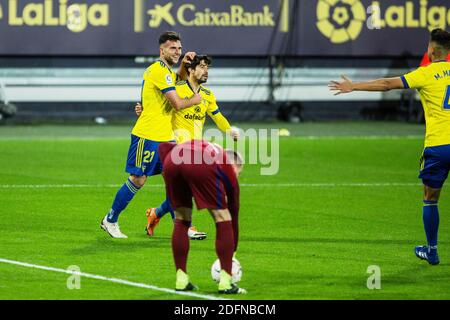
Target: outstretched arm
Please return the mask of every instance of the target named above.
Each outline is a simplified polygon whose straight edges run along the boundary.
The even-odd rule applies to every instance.
[[[236,141],[238,140],[240,135],[239,131],[235,128],[230,126],[230,124],[226,118],[225,115],[224,117],[218,108],[215,113],[209,113],[209,115],[215,123],[218,128],[223,132],[227,133],[228,134]]]
[[[388,91],[394,89],[405,89],[404,84],[400,77],[388,78],[384,78],[370,81],[355,83],[350,80],[350,79],[343,75],[342,77],[343,81],[331,81],[328,86],[330,89],[330,91],[338,91],[333,95],[336,95],[353,92],[354,91],[382,91],[380,92]]]

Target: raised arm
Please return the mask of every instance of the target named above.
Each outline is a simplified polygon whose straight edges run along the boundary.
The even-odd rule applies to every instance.
[[[185,68],[185,64],[188,63],[193,60],[196,55],[196,53],[194,52],[187,52],[182,60],[177,74],[179,79],[181,80],[185,80],[189,77]]]
[[[194,105],[200,104],[202,100],[201,96],[198,94],[194,94],[191,98],[187,99],[183,99],[179,97],[176,91],[177,90],[172,90],[165,93],[164,94],[167,99],[170,103],[174,109],[178,111],[183,109],[188,108]]]
[[[388,91],[394,89],[405,89],[405,86],[401,78],[402,77],[387,78],[383,78],[375,80],[363,82],[353,83],[350,79],[343,75],[342,77],[343,81],[331,81],[328,86],[330,89],[330,91],[338,91],[333,95],[336,95],[353,92],[354,91],[377,91],[381,92]]]

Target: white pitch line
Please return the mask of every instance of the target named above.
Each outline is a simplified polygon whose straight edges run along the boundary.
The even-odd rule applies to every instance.
[[[271,187],[280,188],[287,187],[285,188],[296,187],[320,187],[324,188],[345,187],[399,187],[420,186],[420,183],[379,183],[359,183],[354,183],[243,183],[239,186],[246,187]],[[0,184],[0,189],[41,189],[62,188],[60,189],[69,188],[118,188],[122,186],[121,184]],[[160,184],[149,184],[145,187],[153,187],[162,188],[166,185]]]
[[[423,139],[424,135],[355,135],[315,136],[297,135],[299,136],[280,137],[281,140],[289,139],[304,140],[404,140],[402,139],[411,140]],[[0,141],[12,142],[17,141],[40,141],[44,142],[53,141],[60,141],[64,142],[77,141],[106,141],[110,140],[115,141],[129,141],[129,138],[121,137],[86,137],[78,136],[56,137],[46,137],[20,136],[15,137],[0,137]],[[270,135],[262,138],[256,138],[247,137],[248,140],[259,140],[271,139]]]
[[[56,272],[68,274],[73,275],[78,275],[82,277],[122,284],[135,287],[148,289],[173,294],[198,298],[209,300],[230,300],[210,295],[205,295],[189,292],[181,292],[166,288],[161,288],[156,286],[140,283],[114,278],[110,278],[98,275],[91,274],[82,272],[73,271],[50,267],[31,264],[23,262],[5,259],[0,258],[0,263],[10,264],[25,267],[43,270]]]

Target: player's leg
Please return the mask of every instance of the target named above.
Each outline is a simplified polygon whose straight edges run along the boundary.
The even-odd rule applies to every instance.
[[[450,147],[443,146],[439,147],[425,148],[422,159],[420,177],[422,180],[424,185],[423,212],[423,222],[427,240],[427,246],[417,246],[415,249],[415,253],[417,257],[423,260],[427,260],[430,264],[434,265],[439,264],[439,258],[437,250],[439,221],[439,212],[438,205],[441,189],[448,175],[448,167],[445,162],[446,162],[447,152],[450,156]]]
[[[126,170],[130,175],[127,180],[117,192],[111,207],[108,213],[103,219],[101,223],[101,228],[114,238],[127,238],[127,236],[121,232],[118,223],[119,216],[125,209],[134,196],[146,182],[147,177],[140,164],[142,163],[142,157],[146,140],[133,135],[131,137],[131,141],[127,159]]]
[[[424,196],[423,219],[428,244],[431,249],[437,249],[438,232],[439,224],[439,218],[438,203],[440,195],[441,189],[437,189],[426,186],[424,186]]]
[[[147,225],[146,230],[148,235],[151,236],[154,234],[154,230],[159,223],[161,218],[165,216],[169,212],[174,222],[175,220],[175,215],[173,210],[167,197],[164,202],[160,206],[156,208],[150,208],[146,210],[147,221]],[[196,227],[192,225],[192,221],[188,231],[188,235],[189,239],[194,240],[203,240],[207,238],[207,233],[198,231]]]
[[[122,211],[127,207],[128,203],[132,200],[134,196],[142,187],[146,181],[147,176],[142,176],[130,175],[126,182],[122,186],[117,192],[111,208],[106,217],[106,220],[110,223],[116,223]]]
[[[208,209],[215,222],[216,226],[216,252],[220,262],[221,268],[219,285],[218,286],[219,293],[224,294],[229,294],[246,293],[245,289],[240,288],[232,282],[232,261],[235,247],[232,220],[230,213],[228,209]]]
[[[159,207],[155,208],[149,208],[146,210],[147,222],[146,231],[148,236],[153,236],[154,232],[154,230],[159,223],[161,218],[167,214],[169,212],[172,218],[172,221],[175,221],[175,214],[172,208],[167,196],[165,200]]]
[[[181,291],[187,291],[197,289],[189,280],[187,272],[187,261],[189,249],[189,239],[187,234],[192,218],[192,194],[189,185],[183,176],[184,165],[177,165],[172,163],[172,158],[167,156],[164,164],[165,170],[163,177],[166,185],[167,195],[171,202],[175,210],[175,218],[174,227],[172,235],[172,249],[176,270],[176,280],[175,289]]]
[[[146,210],[147,222],[146,231],[148,236],[154,236],[154,231],[156,227],[159,223],[162,217],[169,213],[170,213],[173,221],[175,221],[175,215],[167,195],[165,200],[159,207],[155,208],[150,208]],[[189,239],[196,240],[204,240],[208,235],[204,232],[198,231],[194,225],[193,227],[192,222],[188,230],[188,235]],[[163,171],[162,170],[162,164],[158,162],[158,168],[161,168],[159,172]]]
[[[146,210],[147,222],[146,231],[149,236],[154,236],[154,230],[159,223],[162,217],[164,217],[169,212],[172,218],[172,221],[175,221],[175,215],[167,195],[165,200],[159,207],[155,208],[150,208]],[[198,231],[196,227],[192,225],[192,221],[188,231],[188,235],[189,239],[194,240],[204,240],[208,235],[204,232]]]
[[[440,188],[434,188],[424,185],[423,215],[423,220],[424,228],[427,240],[427,246],[417,246],[415,249],[416,256],[421,259],[426,260],[432,265],[439,264],[439,257],[437,251],[438,238],[439,218],[438,202],[441,190]]]
[[[176,217],[172,237],[172,250],[177,273],[176,274],[176,284],[175,289],[179,291],[185,291],[194,290],[195,286],[189,281],[189,277],[187,273],[187,261],[189,250],[189,239],[187,234],[192,218],[192,208],[178,207],[175,211],[175,215]]]
[[[216,252],[220,261],[222,269],[220,275],[219,288],[219,293],[230,294],[243,293],[247,292],[232,282],[232,261],[235,245],[234,238],[234,234],[231,215],[227,207],[226,195],[225,188],[215,166],[193,166],[186,171],[186,178],[189,184],[198,209],[208,209],[214,219],[216,226]]]

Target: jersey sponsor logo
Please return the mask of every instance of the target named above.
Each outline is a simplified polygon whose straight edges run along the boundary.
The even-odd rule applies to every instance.
[[[200,106],[196,106],[194,110],[196,113],[200,113],[201,111],[201,107]]]
[[[215,11],[208,7],[201,7],[188,1],[179,3],[175,1],[161,4],[154,1],[142,0],[134,0],[135,7],[140,9],[135,11],[135,19],[134,32],[144,32],[145,26],[145,12],[147,16],[149,28],[159,28],[165,24],[172,27],[178,25],[189,27],[273,27],[277,26],[276,19],[280,17],[278,28],[280,32],[289,32],[289,0],[280,0],[281,6],[277,5],[273,9],[268,5],[262,4],[259,11],[247,11],[243,5],[230,4],[224,11]],[[146,3],[150,6],[146,10]],[[280,10],[280,12],[274,11],[275,10]]]
[[[187,113],[184,117],[185,119],[190,120],[204,120],[206,116],[204,115],[188,114]]]

